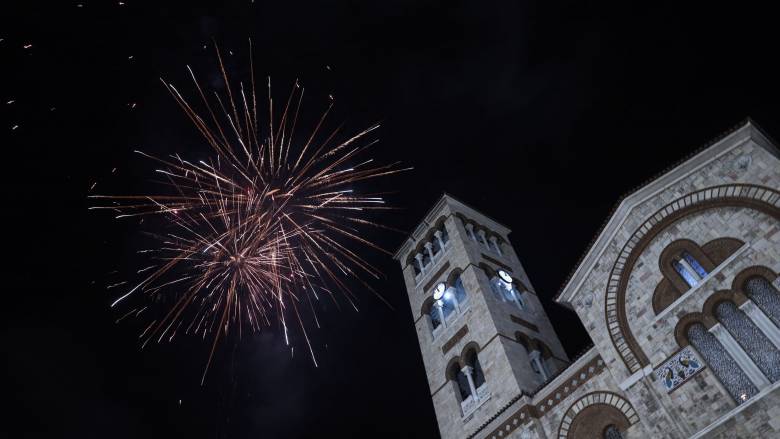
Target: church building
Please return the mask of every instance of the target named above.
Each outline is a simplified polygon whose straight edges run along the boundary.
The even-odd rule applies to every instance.
[[[621,199],[554,300],[577,313],[594,345],[574,358],[568,357],[530,279],[509,240],[509,228],[445,193],[437,202],[395,254],[403,273],[441,437],[446,439],[737,438],[780,438],[780,171],[780,152],[750,120],[669,170]]]

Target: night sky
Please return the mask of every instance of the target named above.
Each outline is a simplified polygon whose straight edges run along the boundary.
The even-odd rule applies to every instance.
[[[165,5],[160,2],[84,1],[4,3],[0,16],[0,145],[2,149],[3,250],[0,342],[6,376],[0,437],[148,438],[438,437],[436,422],[399,267],[390,257],[367,252],[387,277],[372,284],[392,306],[360,290],[360,312],[323,303],[323,327],[312,336],[320,365],[315,369],[302,344],[293,358],[276,328],[221,346],[204,387],[199,383],[210,345],[188,337],[138,350],[143,321],[114,322],[121,314],[108,306],[119,293],[105,288],[136,268],[138,227],[89,210],[88,193],[125,192],[144,187],[152,168],[131,151],[196,155],[206,152],[203,142],[158,79],[187,86],[186,64],[192,65],[206,86],[220,90],[212,39],[222,47],[231,76],[248,79],[248,37],[253,39],[257,77],[271,75],[275,89],[284,95],[297,77],[306,88],[306,108],[317,114],[335,97],[336,116],[351,132],[381,120],[376,158],[383,162],[400,160],[416,169],[382,182],[401,211],[383,216],[384,223],[411,231],[444,190],[512,228],[511,240],[571,357],[590,343],[575,315],[551,301],[617,199],[749,115],[770,135],[780,136],[780,89],[775,15],[740,2],[727,8],[652,2],[638,6],[541,2],[295,2],[235,1]],[[393,252],[406,237],[400,233],[380,232],[368,237]]]

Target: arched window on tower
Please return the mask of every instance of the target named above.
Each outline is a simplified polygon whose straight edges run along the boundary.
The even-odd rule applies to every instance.
[[[755,395],[758,391],[756,387],[723,346],[713,334],[709,332],[703,324],[697,322],[688,326],[686,333],[689,342],[701,356],[715,375],[738,404],[740,404]]]
[[[462,278],[459,273],[455,279],[453,283],[453,291],[454,297],[459,307],[463,309],[468,300],[468,296],[465,289]]]
[[[440,282],[434,286],[431,297],[429,297],[422,309],[422,313],[428,316],[432,333],[435,339],[441,328],[450,326],[454,320],[468,308],[468,295],[463,284],[460,274],[456,272],[453,278],[451,275],[453,285],[448,287],[445,282]]]
[[[619,429],[613,424],[611,424],[606,427],[603,433],[603,439],[623,439],[623,436]]]
[[[471,368],[472,373],[472,377],[474,384],[475,388],[479,390],[485,383],[485,379],[484,374],[479,361],[478,356],[476,351],[472,351],[467,355],[466,362],[467,366]]]
[[[446,227],[443,223],[440,229],[439,229],[441,233],[441,239],[442,243],[446,245],[449,241],[449,237],[448,232]]]
[[[431,323],[432,331],[436,331],[442,324],[442,314],[441,310],[434,301],[429,305],[427,313],[430,319]]]
[[[715,315],[718,321],[723,325],[761,371],[772,383],[780,378],[780,353],[772,343],[747,315],[732,302],[724,301],[715,306]]]
[[[780,328],[780,293],[766,278],[759,276],[755,276],[746,280],[744,286],[744,290],[747,296]]]
[[[456,361],[450,366],[450,370],[449,374],[452,378],[457,390],[457,394],[459,397],[460,402],[466,401],[470,397],[471,393],[471,388],[469,384],[468,378],[460,366]]]
[[[496,272],[496,276],[491,281],[491,288],[498,299],[504,302],[514,303],[520,310],[525,310],[527,307],[522,297],[522,293],[517,288],[516,284],[509,273],[504,270],[500,269]]]

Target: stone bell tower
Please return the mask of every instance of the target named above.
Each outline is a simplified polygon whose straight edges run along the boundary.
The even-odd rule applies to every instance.
[[[515,398],[524,398],[568,364],[568,359],[514,250],[508,240],[509,229],[487,216],[444,193],[394,256],[402,268],[440,432],[443,438],[465,438]]]

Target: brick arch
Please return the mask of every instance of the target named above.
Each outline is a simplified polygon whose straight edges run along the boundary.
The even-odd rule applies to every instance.
[[[688,346],[689,342],[688,341],[687,332],[689,327],[694,324],[699,323],[703,324],[708,329],[713,327],[717,322],[715,319],[700,312],[694,312],[686,315],[680,319],[675,326],[674,335],[678,345],[682,348]]]
[[[563,417],[559,428],[558,439],[567,439],[572,434],[571,438],[586,437],[592,436],[582,436],[582,431],[590,431],[594,430],[600,433],[610,424],[616,424],[622,431],[639,422],[638,415],[630,403],[619,395],[611,392],[597,391],[585,395],[572,404]]]
[[[772,269],[764,266],[753,266],[745,269],[736,275],[732,283],[732,290],[737,291],[746,296],[746,293],[744,289],[745,283],[750,279],[754,277],[762,277],[768,281],[771,285],[778,276]]]
[[[710,295],[703,305],[702,313],[707,316],[717,319],[715,315],[715,309],[721,302],[728,301],[733,302],[738,307],[745,303],[748,299],[745,295],[740,292],[731,290],[721,290]]]
[[[730,184],[710,187],[690,193],[673,201],[649,216],[647,220],[637,228],[620,251],[612,268],[608,281],[605,297],[605,309],[606,323],[615,350],[631,373],[637,372],[649,363],[648,358],[635,339],[631,331],[626,313],[626,291],[630,275],[638,258],[655,237],[675,222],[686,216],[713,208],[730,207],[741,207],[759,211],[780,220],[780,192],[767,187],[747,184]]]

